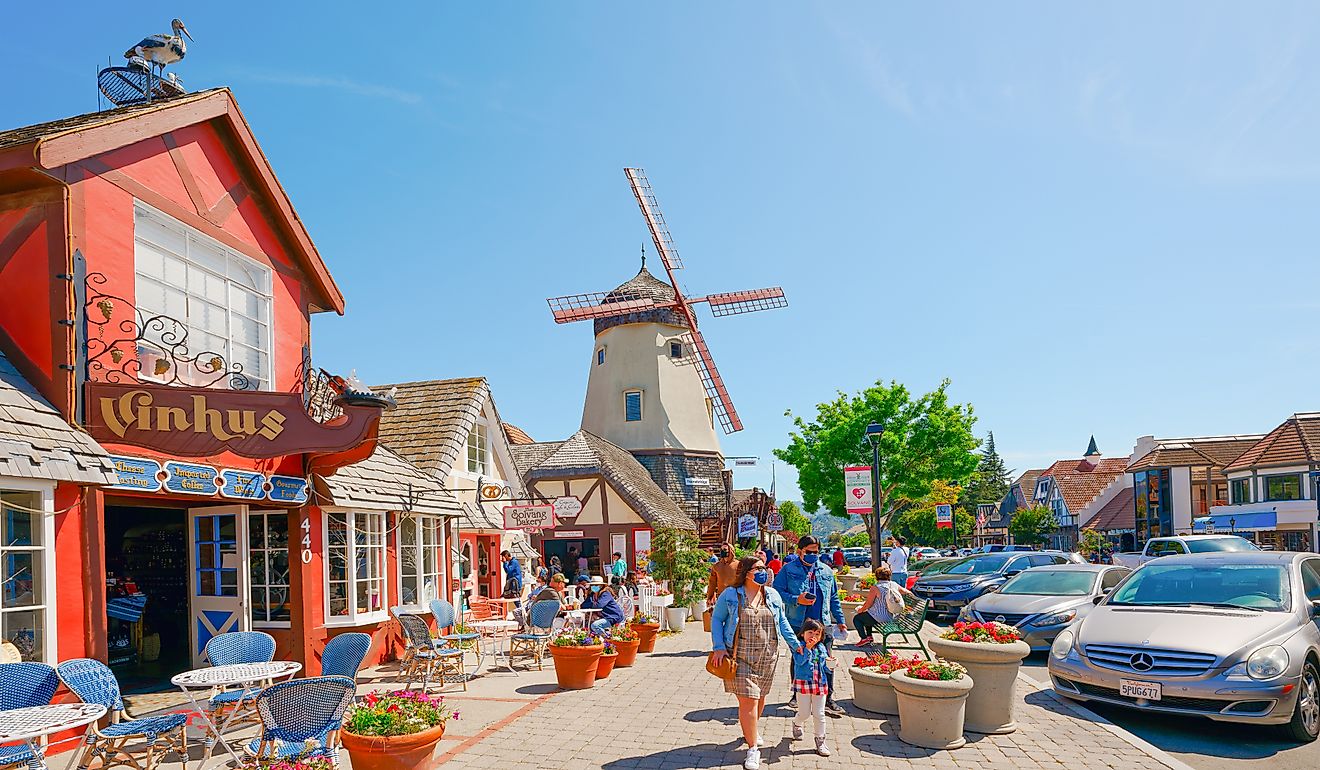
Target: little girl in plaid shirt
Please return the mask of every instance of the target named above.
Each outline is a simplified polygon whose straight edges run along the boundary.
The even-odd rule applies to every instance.
[[[792,736],[795,741],[803,737],[805,724],[809,714],[814,719],[816,753],[821,756],[830,756],[831,752],[826,743],[825,716],[824,710],[828,694],[827,672],[833,665],[834,661],[822,643],[824,627],[818,620],[808,619],[804,622],[800,637],[803,646],[793,652],[793,668],[794,678],[792,688],[797,697],[798,709],[793,721]]]

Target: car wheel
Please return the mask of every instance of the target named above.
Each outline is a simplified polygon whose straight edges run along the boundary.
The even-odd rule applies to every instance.
[[[1284,728],[1292,739],[1305,743],[1314,742],[1320,735],[1320,675],[1314,663],[1308,661],[1304,665],[1298,687],[1298,695],[1292,718]]]

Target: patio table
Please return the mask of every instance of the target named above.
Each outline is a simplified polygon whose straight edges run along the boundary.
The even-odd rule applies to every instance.
[[[192,705],[197,711],[215,739],[236,762],[241,764],[242,760],[225,738],[223,734],[240,711],[241,699],[234,707],[222,725],[217,726],[211,719],[208,711],[193,695],[194,691],[206,690],[218,687],[238,686],[245,688],[249,685],[292,676],[302,669],[302,664],[294,661],[273,661],[258,663],[246,663],[200,668],[176,675],[170,680],[174,685],[179,686]],[[212,754],[213,745],[209,743],[197,767],[203,767]]]
[[[0,711],[0,742],[27,742],[40,768],[46,768],[44,752],[39,739],[52,734],[86,725],[89,735],[97,721],[107,713],[106,707],[99,704],[79,702],[52,704]],[[71,754],[66,768],[70,768],[82,752],[75,750]]]
[[[505,655],[507,668],[511,671],[515,671],[506,650],[501,650],[500,641],[508,639],[509,635],[517,631],[520,626],[516,621],[506,620],[485,620],[471,622],[469,625],[491,640],[493,648],[490,653],[494,663],[498,666],[498,658],[501,654]],[[481,647],[481,654],[476,667],[479,668],[487,653],[484,643]]]

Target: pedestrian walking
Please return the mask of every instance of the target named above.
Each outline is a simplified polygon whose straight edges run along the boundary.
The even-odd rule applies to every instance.
[[[836,548],[832,555],[832,562],[833,566],[836,570],[841,568],[846,565],[846,557],[841,548]]]
[[[500,555],[503,565],[503,570],[505,578],[504,583],[503,598],[520,599],[522,594],[523,571],[520,564],[512,556],[510,551],[504,550]]]
[[[796,741],[803,737],[805,724],[810,716],[814,721],[814,734],[816,753],[824,757],[830,756],[831,752],[826,743],[825,704],[829,692],[827,682],[835,662],[822,642],[825,635],[824,626],[816,620],[808,619],[804,622],[801,637],[802,647],[793,652],[793,690],[798,698],[799,707],[792,724],[792,739]]]
[[[906,587],[907,582],[908,564],[910,552],[903,537],[895,535],[892,539],[894,544],[889,553],[886,560],[892,571],[892,580],[901,586]]]
[[[774,580],[773,585],[780,595],[786,597],[785,612],[793,628],[800,630],[807,618],[816,620],[826,627],[835,627],[843,632],[847,631],[834,572],[821,556],[821,546],[818,538],[808,535],[802,537],[798,542],[799,559],[784,566]],[[834,700],[834,674],[831,670],[827,679],[829,690],[825,706],[825,712],[838,717],[845,712]],[[834,642],[833,634],[826,634],[823,643],[831,653]],[[789,700],[790,708],[797,708],[797,700],[795,692]]]
[[[611,565],[611,576],[617,579],[618,583],[622,583],[623,578],[627,576],[627,563],[622,554],[618,552],[613,553],[614,559]]]
[[[888,564],[882,563],[873,570],[878,582],[871,588],[864,602],[858,609],[854,617],[854,626],[860,635],[859,646],[872,644],[875,630],[884,623],[888,622],[906,609],[906,600],[918,601],[917,597],[901,585],[892,579],[892,571]]]
[[[758,726],[767,695],[772,686],[779,653],[779,640],[783,639],[793,651],[802,646],[788,621],[783,600],[775,589],[769,586],[771,575],[764,561],[753,556],[739,559],[736,569],[736,585],[725,590],[720,594],[712,615],[711,629],[713,650],[712,661],[718,665],[730,653],[735,661],[735,676],[725,681],[725,691],[737,696],[739,721],[748,750],[743,766],[747,770],[760,769],[760,740]]]

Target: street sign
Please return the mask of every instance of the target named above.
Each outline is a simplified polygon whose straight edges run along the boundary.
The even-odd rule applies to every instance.
[[[503,507],[504,525],[505,530],[534,530],[551,529],[555,527],[554,506],[547,504],[535,504],[531,505],[511,505]]]
[[[871,466],[850,466],[844,468],[845,504],[847,513],[854,515],[862,515],[872,513],[873,504]]]
[[[769,513],[767,520],[767,527],[770,532],[778,532],[784,529],[783,519],[780,513],[776,511]]]
[[[952,506],[948,504],[941,504],[936,506],[936,524],[937,528],[953,528],[953,513]]]
[[[684,479],[684,483],[689,486],[708,486],[711,484],[710,479],[699,477],[689,477]]]
[[[757,465],[757,461],[756,458],[737,458],[735,461],[735,466],[746,466],[753,467]]]
[[[559,519],[572,519],[576,518],[583,508],[583,503],[577,496],[562,496],[554,500],[553,505],[554,516]]]
[[[758,522],[756,516],[752,514],[746,514],[738,518],[738,528],[737,530],[739,539],[744,538],[757,537],[759,530]]]
[[[1205,524],[1205,534],[1210,535],[1215,534],[1215,525],[1213,520],[1208,520]]]

